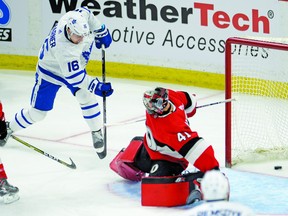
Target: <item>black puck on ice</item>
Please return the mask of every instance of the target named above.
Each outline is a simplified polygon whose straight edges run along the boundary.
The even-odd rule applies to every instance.
[[[282,169],[282,166],[274,166],[275,171],[276,170],[278,170]]]

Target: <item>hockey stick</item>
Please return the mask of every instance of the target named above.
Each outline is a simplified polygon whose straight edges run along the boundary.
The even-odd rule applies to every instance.
[[[41,154],[50,158],[51,159],[52,159],[60,163],[61,164],[66,166],[72,169],[76,169],[76,165],[75,164],[72,160],[73,159],[69,158],[71,162],[71,164],[69,164],[53,156],[46,152],[45,152],[42,150],[32,145],[17,137],[13,135],[11,135],[11,137],[20,143]]]
[[[106,127],[116,126],[130,124],[140,122],[145,120],[145,117],[142,115],[128,120],[126,120],[119,122],[108,124],[106,124]],[[196,106],[197,109],[200,108],[206,107],[219,104],[226,103],[234,101],[236,101],[236,99],[234,98],[230,98],[232,99],[228,99],[224,100],[211,103],[198,106]]]
[[[225,103],[235,101],[237,100],[234,98],[230,98],[232,99],[228,99],[221,101],[211,103],[202,105],[200,106],[195,107],[197,108],[201,108],[209,106],[214,105]]]
[[[102,159],[106,157],[107,153],[107,136],[106,119],[106,97],[107,96],[103,95],[103,140],[104,144],[103,149],[101,148],[102,151],[100,152],[96,151],[99,158]],[[102,51],[101,49],[102,57],[102,80],[104,84],[106,81],[106,76],[105,59],[105,49],[103,44],[102,46]]]

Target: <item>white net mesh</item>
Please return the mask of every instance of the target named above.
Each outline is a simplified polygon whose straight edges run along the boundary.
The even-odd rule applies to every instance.
[[[283,51],[271,48],[239,45],[232,45],[232,75],[231,79],[232,91],[232,98],[237,99],[232,104],[232,124],[231,128],[232,132],[232,165],[242,162],[256,162],[277,159],[288,159],[288,65],[288,51]],[[267,44],[272,41],[288,42],[288,39],[274,39],[267,41]]]

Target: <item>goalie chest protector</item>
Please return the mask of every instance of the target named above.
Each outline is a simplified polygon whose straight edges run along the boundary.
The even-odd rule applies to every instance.
[[[142,179],[141,186],[141,202],[142,206],[158,206],[169,207],[185,205],[188,197],[190,193],[195,187],[192,179],[188,179],[183,176],[173,176],[171,177],[146,177]]]

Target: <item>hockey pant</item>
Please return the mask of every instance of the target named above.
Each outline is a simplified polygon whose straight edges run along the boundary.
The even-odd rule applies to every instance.
[[[20,112],[16,113],[14,119],[10,123],[10,128],[14,132],[27,127],[39,121],[43,120],[46,116],[48,111],[52,110],[54,105],[55,98],[58,91],[62,85],[57,85],[42,79],[36,74],[36,81],[32,91],[31,99],[30,103],[31,107],[28,109],[22,109]],[[66,86],[76,98],[79,104],[82,111],[82,114],[89,127],[91,131],[96,131],[102,128],[102,121],[99,104],[95,95],[86,90],[73,87],[73,86],[66,82],[65,83]]]

